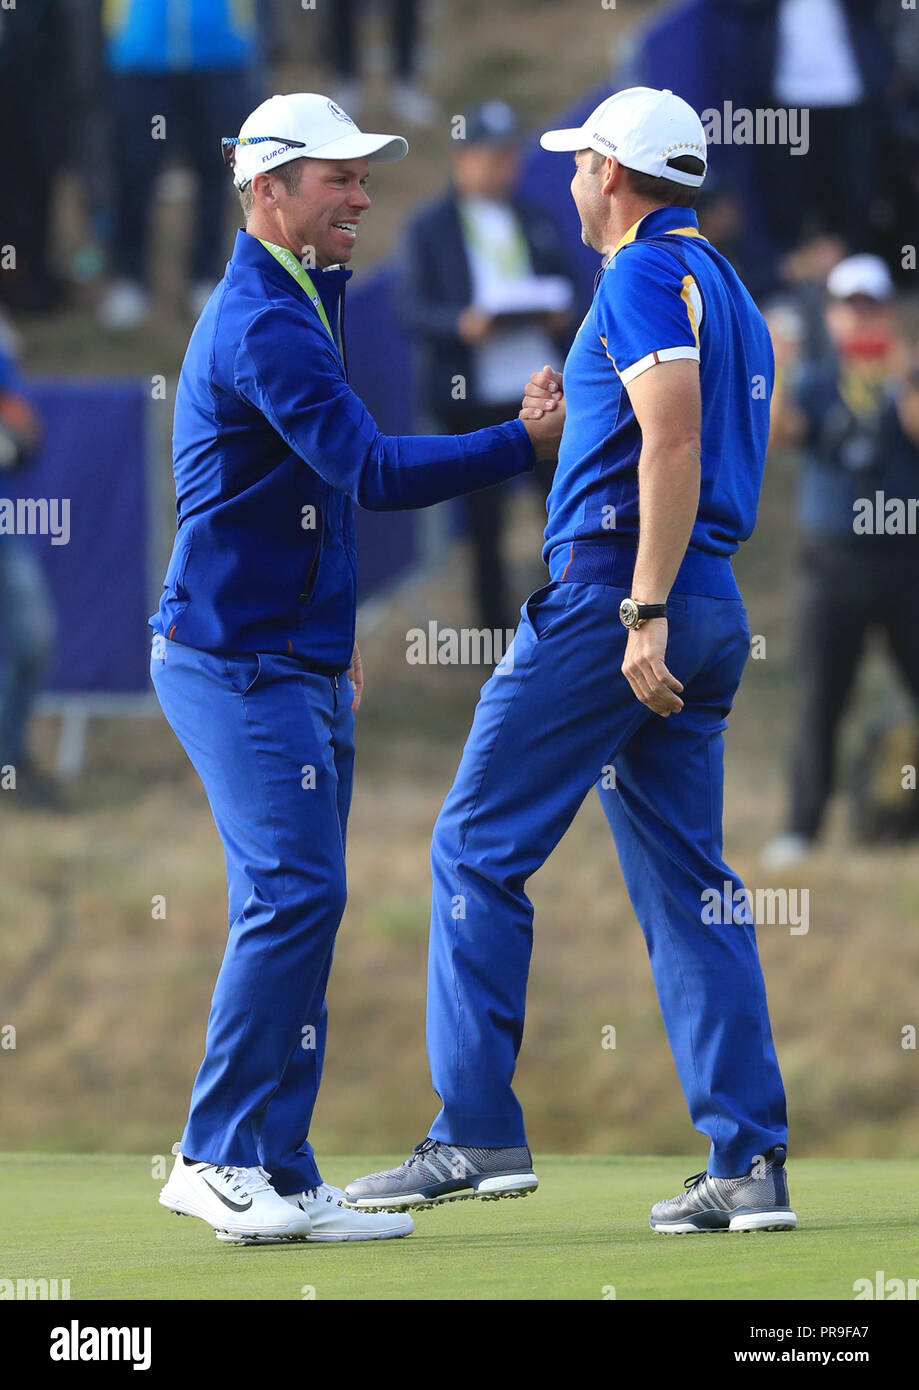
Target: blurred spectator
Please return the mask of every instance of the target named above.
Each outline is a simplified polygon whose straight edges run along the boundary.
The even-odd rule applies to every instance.
[[[708,181],[733,200],[740,231],[728,256],[752,270],[756,297],[777,291],[786,277],[782,261],[803,243],[832,236],[853,252],[880,247],[883,220],[900,225],[908,201],[902,167],[885,183],[882,170],[892,130],[903,125],[908,80],[904,74],[896,90],[890,88],[892,43],[899,42],[908,68],[909,14],[891,40],[891,25],[879,22],[890,11],[877,0],[682,0],[652,14],[634,30],[616,67],[616,84],[672,87],[701,113],[713,113]],[[732,133],[732,113],[776,110],[804,108],[807,119],[807,153],[792,153],[790,144],[751,144],[724,137],[723,117]]]
[[[831,361],[794,364],[794,331],[787,321],[777,323],[777,381],[773,404],[773,446],[801,444],[804,450],[797,514],[803,538],[803,574],[796,610],[799,638],[796,667],[800,704],[792,761],[790,817],[787,832],[767,846],[762,857],[767,867],[779,868],[805,855],[817,837],[832,788],[839,724],[870,629],[886,631],[892,655],[919,708],[919,546],[916,535],[916,510],[919,500],[919,360],[911,361],[898,328],[892,279],[885,263],[873,255],[857,255],[838,263],[828,276],[825,324],[834,351]]]
[[[390,21],[392,60],[392,83],[389,94],[392,111],[403,122],[421,127],[431,125],[436,112],[435,104],[418,82],[418,52],[422,5],[421,0],[386,0]],[[335,79],[335,99],[357,120],[363,107],[362,68],[360,53],[360,29],[361,11],[365,9],[364,0],[336,0],[328,9],[326,43]]]
[[[97,278],[105,268],[113,234],[112,152],[108,119],[104,95],[104,49],[102,19],[103,0],[62,0],[68,12],[72,42],[68,54],[72,101],[70,124],[73,165],[83,202],[89,239],[72,250],[68,272],[75,281],[84,282]]]
[[[893,69],[888,96],[889,111],[879,155],[879,249],[903,282],[915,281],[915,261],[904,263],[904,247],[916,248],[919,225],[919,17],[915,9],[902,5],[890,5],[882,11],[893,55]]]
[[[802,328],[799,355],[813,363],[818,360],[835,359],[835,351],[829,338],[825,324],[826,282],[833,268],[847,256],[847,246],[840,238],[829,234],[819,234],[801,243],[795,250],[783,257],[777,268],[778,302],[793,307],[800,317]]]
[[[653,12],[631,32],[617,57],[614,74],[616,87],[639,85],[673,89],[700,113],[709,136],[708,167],[699,214],[701,223],[706,198],[721,227],[713,232],[713,241],[733,262],[757,300],[777,286],[777,252],[770,235],[767,202],[776,190],[764,186],[754,146],[724,138],[723,122],[725,110],[754,109],[765,104],[766,73],[763,66],[764,45],[768,40],[769,4],[761,0],[681,0]],[[729,231],[729,245],[724,247],[718,232]]]
[[[220,156],[220,137],[237,133],[246,114],[257,104],[256,77],[260,49],[255,0],[137,0],[122,0],[105,8],[106,59],[111,106],[111,128],[115,162],[115,223],[112,260],[116,278],[100,306],[101,325],[114,332],[139,327],[148,313],[148,237],[156,174],[163,158],[181,156],[189,162],[197,178],[197,206],[191,241],[191,285],[187,302],[192,315],[199,313],[224,268],[222,228],[229,188]]]
[[[38,313],[53,311],[63,299],[63,282],[50,266],[52,194],[54,176],[68,148],[68,57],[71,42],[64,0],[29,0],[28,4],[0,7],[0,127],[3,131],[4,174],[0,196],[0,243],[15,250],[15,265],[5,264],[0,273],[0,300],[15,312]]]
[[[761,0],[768,21],[758,51],[763,68],[766,106],[807,110],[809,122],[807,154],[794,154],[780,144],[757,146],[757,156],[771,193],[767,202],[771,228],[780,252],[791,250],[805,234],[821,231],[841,236],[853,250],[868,246],[870,221],[877,186],[876,173],[883,124],[882,99],[891,69],[889,49],[875,16],[880,6],[872,0]]]
[[[0,534],[0,768],[15,768],[17,802],[45,803],[53,800],[52,784],[36,770],[29,756],[27,742],[28,718],[47,666],[54,635],[54,619],[44,577],[26,536]],[[27,465],[39,442],[39,425],[23,393],[14,358],[14,339],[7,325],[0,319],[0,489],[6,476]]]
[[[419,405],[432,419],[434,432],[461,433],[495,424],[517,415],[521,391],[531,372],[546,364],[559,366],[570,343],[572,286],[554,222],[513,194],[518,175],[519,133],[516,115],[506,103],[494,99],[465,115],[465,138],[456,141],[452,161],[452,182],[443,196],[420,210],[406,232],[401,300],[404,321],[418,347],[420,362]],[[500,547],[505,486],[478,491],[464,498],[473,550],[474,592],[480,623],[494,630],[516,626]],[[551,486],[553,465],[536,464],[535,477],[545,499]],[[555,301],[557,308],[533,307]]]

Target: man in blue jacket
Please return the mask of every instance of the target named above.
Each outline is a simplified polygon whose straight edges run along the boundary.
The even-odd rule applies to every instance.
[[[214,994],[204,1057],[174,1169],[159,1199],[171,1210],[204,1218],[228,1241],[364,1239],[408,1234],[410,1218],[347,1211],[337,1190],[322,1183],[307,1135],[321,1076],[326,1028],[325,989],[346,892],[344,851],[353,762],[353,710],[360,697],[359,658],[354,644],[356,575],[352,503],[376,510],[422,507],[526,471],[557,448],[561,421],[518,419],[464,436],[384,437],[347,383],[341,352],[341,296],[361,218],[371,203],[365,189],[371,161],[399,159],[408,151],[402,137],[361,133],[340,107],[321,95],[274,96],[246,119],[239,139],[225,141],[247,219],[226,272],[192,334],[177,390],[174,442],[179,527],[154,628],[152,677],[164,712],[202,779],[227,856],[230,938]]]

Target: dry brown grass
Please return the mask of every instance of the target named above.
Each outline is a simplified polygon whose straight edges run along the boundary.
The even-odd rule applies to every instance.
[[[88,773],[75,789],[70,814],[4,818],[4,891],[0,905],[0,1022],[17,1024],[18,1048],[0,1053],[3,1070],[3,1146],[161,1150],[177,1132],[201,1047],[209,995],[225,933],[223,861],[201,789],[164,722],[100,723],[94,728]],[[756,865],[760,844],[779,824],[790,713],[787,612],[792,579],[788,465],[772,467],[759,530],[738,564],[754,631],[767,636],[767,660],[748,664],[728,736],[725,855],[752,887],[774,881],[810,887],[810,932],[798,937],[779,927],[761,927],[760,942],[798,1150],[842,1154],[914,1153],[919,1134],[915,1103],[916,1053],[901,1049],[900,1029],[917,1019],[914,982],[919,964],[917,848],[864,852],[849,844],[839,804],[825,849],[801,872],[768,881]],[[469,619],[459,550],[440,573],[400,594],[364,647],[369,692],[359,718],[359,763],[349,847],[350,901],[341,931],[330,993],[330,1047],[314,1137],[326,1151],[397,1150],[422,1136],[433,1112],[423,1045],[429,835],[470,722],[481,674],[468,668],[409,667],[404,660],[406,630],[433,617],[458,626]],[[694,1144],[659,1016],[642,938],[622,885],[611,840],[596,798],[590,797],[560,847],[531,883],[537,932],[519,1089],[538,1148],[592,1152],[684,1152]],[[516,501],[513,547],[520,592],[538,582],[534,501],[522,494]],[[853,729],[886,691],[887,671],[876,655],[862,675]],[[166,895],[167,920],[152,920],[151,899]],[[618,1030],[615,1052],[599,1045],[606,1023]]]

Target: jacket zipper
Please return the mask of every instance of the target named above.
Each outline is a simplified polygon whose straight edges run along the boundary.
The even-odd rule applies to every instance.
[[[305,604],[311,596],[314,587],[321,558],[325,526],[325,507],[317,504],[316,508],[318,524],[316,530],[316,548],[312,557],[307,571],[302,582],[301,591],[298,596],[298,603]]]
[[[310,597],[315,583],[316,573],[318,568],[321,551],[321,539],[317,543],[317,547],[313,557],[308,571],[304,579],[302,590],[298,596],[300,603],[306,603]]]
[[[324,515],[320,510],[320,522],[317,548],[304,581],[302,590],[299,596],[299,603],[306,603],[311,596],[321,555],[325,521]],[[344,351],[344,285],[339,304],[338,326],[339,336],[338,350],[343,363],[345,377],[347,381],[347,364]]]

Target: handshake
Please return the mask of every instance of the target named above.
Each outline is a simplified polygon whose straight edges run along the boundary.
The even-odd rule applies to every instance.
[[[532,374],[526,386],[519,417],[526,429],[538,459],[556,459],[565,419],[565,404],[562,386],[562,375],[548,365]]]

